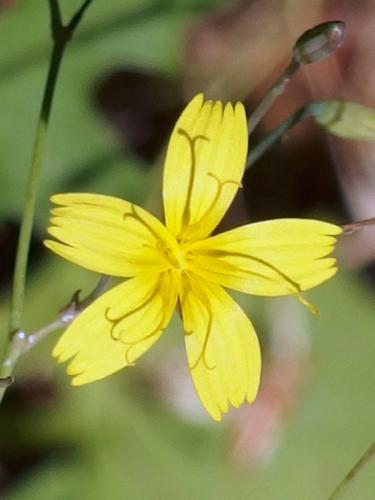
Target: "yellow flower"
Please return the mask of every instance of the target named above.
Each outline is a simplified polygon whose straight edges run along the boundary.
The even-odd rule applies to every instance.
[[[164,167],[163,193],[165,225],[135,204],[112,197],[92,194],[61,194],[51,197],[57,207],[53,208],[49,233],[56,241],[46,240],[47,247],[64,258],[96,272],[129,279],[107,292],[81,313],[68,328],[56,345],[53,355],[61,362],[71,359],[67,372],[73,376],[72,385],[81,385],[103,378],[124,367],[131,365],[154,344],[166,328],[176,307],[182,317],[189,369],[198,395],[204,407],[215,420],[219,420],[230,404],[238,408],[245,400],[251,403],[256,396],[260,380],[261,360],[258,340],[250,320],[223,287],[251,294],[267,296],[293,295],[308,306],[301,292],[319,284],[336,274],[335,259],[326,257],[332,252],[341,227],[314,220],[284,219],[250,224],[210,237],[227,210],[241,184],[247,153],[247,122],[243,106],[204,101],[202,95],[197,95],[188,105],[177,122],[170,139]]]

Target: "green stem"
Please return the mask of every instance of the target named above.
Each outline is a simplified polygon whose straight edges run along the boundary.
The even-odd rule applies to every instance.
[[[65,47],[65,43],[55,42],[51,56],[49,69],[35,137],[31,166],[27,183],[27,191],[17,250],[14,275],[9,330],[9,334],[14,334],[20,327],[24,301],[28,255],[33,224],[37,191],[39,180],[42,161],[44,153],[47,133],[55,87]]]
[[[249,134],[254,130],[260,121],[265,115],[270,108],[277,97],[281,95],[284,91],[287,85],[292,77],[300,67],[300,63],[296,61],[294,56],[288,65],[277,79],[263,98],[259,103],[253,113],[249,116],[248,125]]]
[[[249,133],[253,131],[263,117],[272,105],[276,98],[282,94],[290,80],[301,66],[317,62],[324,59],[334,53],[337,48],[340,47],[345,35],[345,24],[341,21],[334,21],[322,23],[303,33],[297,40],[293,48],[293,52],[291,60],[288,65],[277,79],[263,98],[259,103],[254,112],[250,115],[248,123]]]
[[[248,168],[254,164],[267,150],[277,142],[281,140],[285,133],[286,133],[293,127],[304,119],[315,115],[320,105],[320,102],[314,102],[300,108],[273,130],[262,140],[251,149],[247,161],[246,168]]]
[[[9,376],[10,377],[0,378],[0,388],[7,387],[13,383],[14,381],[13,377]]]
[[[331,495],[327,500],[336,500],[345,493],[347,489],[350,484],[355,478],[375,457],[375,441],[365,452],[356,463],[339,484]]]
[[[58,0],[49,0],[52,35],[54,41],[45,85],[34,142],[31,164],[27,184],[25,204],[18,243],[14,274],[9,327],[10,336],[20,329],[24,302],[27,266],[34,216],[37,191],[45,148],[48,128],[58,75],[64,53],[67,45],[71,39],[85,11],[93,0],[86,0],[81,7],[73,16],[69,24],[65,27],[62,23],[60,9]]]
[[[8,343],[5,345],[6,355],[0,370],[0,377],[7,379],[11,375],[16,361],[24,349],[26,335],[20,329],[24,304],[27,264],[34,218],[35,206],[42,162],[44,155],[48,128],[58,75],[65,50],[82,18],[85,11],[93,0],[86,0],[74,15],[66,27],[62,22],[60,8],[58,0],[49,0],[50,15],[53,44],[50,60],[35,136],[31,164],[28,177],[24,210],[18,242],[14,272],[10,314]],[[6,383],[1,383],[0,388],[0,402],[6,388]]]
[[[0,367],[0,404],[8,386],[12,384],[14,380],[11,375],[20,356],[42,341],[52,333],[57,330],[68,326],[82,311],[107,290],[111,280],[109,276],[102,276],[97,285],[89,295],[82,301],[79,300],[79,291],[75,292],[67,305],[61,310],[56,319],[47,325],[27,335],[24,331],[18,331],[14,334],[10,343],[9,343],[6,355]]]

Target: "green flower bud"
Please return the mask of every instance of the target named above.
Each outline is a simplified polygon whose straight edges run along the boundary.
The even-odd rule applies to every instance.
[[[313,115],[316,122],[331,133],[340,137],[345,138],[359,140],[375,141],[375,109],[363,106],[357,103],[334,100],[319,102],[314,105]]]
[[[375,141],[375,109],[360,105],[354,102],[340,101],[322,101],[313,106],[313,114],[315,121],[329,132],[345,139],[352,139],[368,141]]]
[[[320,24],[302,34],[295,44],[293,51],[294,59],[301,65],[313,63],[321,60],[331,55],[343,42],[345,35],[345,23],[341,21],[332,21]]]

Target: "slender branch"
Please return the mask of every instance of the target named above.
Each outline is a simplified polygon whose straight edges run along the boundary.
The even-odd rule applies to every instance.
[[[82,301],[79,300],[79,291],[75,292],[69,302],[59,313],[57,318],[47,325],[39,329],[28,335],[23,331],[17,331],[13,336],[8,348],[8,351],[0,368],[0,404],[8,386],[14,382],[14,378],[11,375],[20,356],[28,351],[55,331],[68,325],[87,307],[97,298],[105,292],[110,284],[111,278],[107,276],[102,276],[97,285],[89,295]]]
[[[28,256],[33,224],[37,191],[40,176],[41,166],[44,154],[48,127],[57,80],[63,56],[67,45],[79,23],[85,10],[91,2],[86,1],[67,26],[62,24],[59,4],[57,0],[49,0],[50,15],[53,44],[49,67],[39,114],[38,123],[35,136],[31,164],[27,183],[26,198],[18,243],[13,281],[13,285],[9,329],[11,335],[20,329],[24,300]]]
[[[263,139],[251,149],[247,161],[246,168],[248,168],[254,164],[267,150],[277,142],[293,127],[304,119],[313,115],[316,107],[319,103],[312,103],[298,109],[296,112],[291,115],[277,127],[273,130]]]
[[[375,217],[371,218],[343,225],[342,227],[345,233],[350,234],[366,226],[368,226],[375,225]]]
[[[56,33],[60,28],[62,25],[62,18],[59,4],[58,0],[49,0],[50,15],[51,23],[51,29],[52,33]]]
[[[82,19],[84,14],[92,2],[94,0],[86,0],[82,5],[78,11],[74,14],[70,21],[68,25],[68,27],[72,34],[73,34],[77,27],[80,23]]]
[[[253,131],[263,117],[272,105],[276,98],[282,94],[290,80],[301,66],[317,62],[329,57],[343,42],[345,35],[345,24],[341,21],[329,21],[318,25],[302,34],[296,41],[294,46],[291,60],[288,65],[274,83],[250,116],[248,121],[249,133]]]
[[[26,336],[24,346],[21,354],[25,353],[37,344],[42,341],[55,331],[70,324],[81,312],[108,289],[111,278],[107,276],[102,276],[93,291],[82,301],[79,300],[79,291],[75,292],[69,302],[68,305],[63,308],[56,319],[47,325]]]
[[[11,376],[3,378],[0,379],[0,388],[5,388],[9,386],[14,382],[14,378]]]
[[[7,386],[11,383],[14,366],[20,356],[30,344],[29,337],[20,328],[24,304],[26,276],[29,250],[34,218],[35,206],[42,162],[44,155],[48,128],[59,71],[65,50],[86,9],[91,2],[86,1],[73,17],[68,25],[64,26],[62,22],[60,8],[58,0],[49,0],[50,19],[53,43],[49,66],[44,89],[34,141],[31,163],[27,183],[25,203],[18,242],[13,282],[9,326],[9,334],[12,338],[6,347],[6,357],[0,368],[0,376],[3,380],[0,385],[0,403],[2,399]],[[49,327],[39,335],[30,338],[33,345],[50,331]],[[54,328],[60,323],[55,322]]]
[[[18,243],[13,283],[12,300],[10,318],[9,333],[12,334],[20,328],[24,299],[28,255],[33,223],[37,189],[39,181],[41,164],[43,156],[54,89],[60,65],[64,47],[60,44],[55,44],[52,53],[45,91],[35,138],[32,162],[27,185],[26,199]]]
[[[374,441],[352,468],[346,475],[338,485],[328,499],[329,500],[336,500],[345,493],[347,489],[350,484],[356,477],[375,457],[375,443]]]
[[[56,320],[34,332],[28,335],[24,339],[25,341],[22,348],[20,355],[28,351],[34,346],[43,340],[48,337],[49,334],[65,326],[71,322],[65,322],[63,317],[59,316]]]
[[[284,91],[287,85],[292,77],[300,67],[300,63],[296,61],[293,57],[288,65],[277,79],[263,98],[259,103],[256,108],[252,113],[249,118],[248,123],[249,134],[253,131],[261,120],[265,115],[270,108],[277,97],[281,95]]]

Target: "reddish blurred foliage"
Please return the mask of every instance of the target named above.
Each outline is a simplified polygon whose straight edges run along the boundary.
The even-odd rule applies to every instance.
[[[1,11],[6,9],[7,8],[13,7],[16,2],[14,1],[16,0],[0,0],[0,14],[1,12]]]
[[[274,359],[270,364],[264,367],[264,374],[260,390],[256,400],[251,406],[244,406],[237,414],[233,431],[230,454],[236,465],[258,467],[266,464],[276,450],[283,426],[296,405],[300,394],[305,386],[309,365],[305,356],[293,358],[293,351],[289,358]]]

